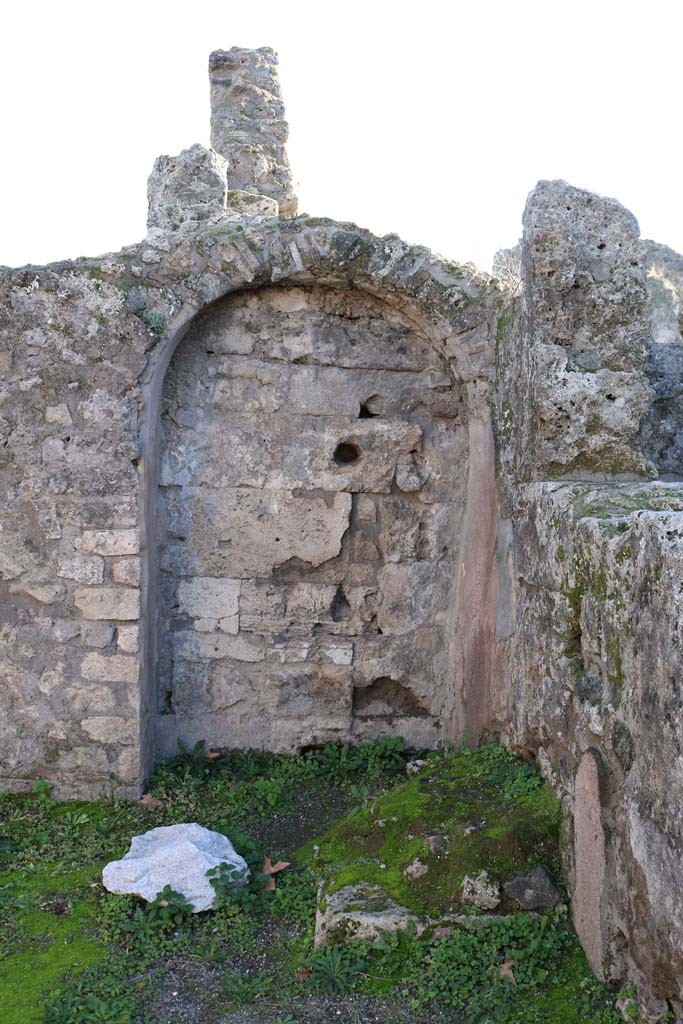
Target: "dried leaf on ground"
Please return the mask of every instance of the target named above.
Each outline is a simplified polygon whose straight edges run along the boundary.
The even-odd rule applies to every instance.
[[[499,972],[500,976],[509,979],[513,985],[516,985],[516,980],[512,968],[515,961],[508,959],[499,967]]]
[[[274,891],[276,888],[275,880],[272,876],[290,866],[290,862],[278,861],[274,866],[267,855],[264,859],[263,874],[268,877],[264,885],[264,891]]]
[[[140,805],[151,808],[159,808],[163,806],[163,801],[157,798],[154,798],[151,794],[147,793],[142,796],[142,798],[138,801]]]

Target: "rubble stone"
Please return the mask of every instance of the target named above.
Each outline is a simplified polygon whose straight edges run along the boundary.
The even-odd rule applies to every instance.
[[[211,909],[217,896],[207,874],[223,863],[236,872],[235,883],[248,878],[249,870],[245,861],[234,849],[229,839],[223,835],[205,828],[193,822],[157,827],[132,839],[130,849],[121,860],[109,862],[104,868],[102,874],[103,885],[108,891],[119,894],[134,894],[148,901],[154,900],[166,886],[183,895],[193,906],[195,913]]]

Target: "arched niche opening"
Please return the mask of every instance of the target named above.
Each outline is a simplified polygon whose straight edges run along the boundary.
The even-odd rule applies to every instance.
[[[463,385],[408,313],[356,288],[274,286],[229,295],[196,317],[171,357],[160,397],[158,478],[154,486],[156,552],[149,584],[155,595],[153,681],[154,756],[174,754],[178,738],[221,746],[293,750],[334,740],[355,740],[399,733],[413,746],[430,746],[451,733],[455,696],[453,656],[457,579],[468,478],[468,425]]]

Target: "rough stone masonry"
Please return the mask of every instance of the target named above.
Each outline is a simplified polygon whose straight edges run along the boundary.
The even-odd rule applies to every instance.
[[[683,422],[682,257],[663,246],[641,241],[634,217],[619,204],[560,182],[540,182],[528,198],[521,246],[498,257],[499,279],[435,257],[426,249],[329,220],[299,216],[286,151],[287,132],[274,52],[235,49],[211,55],[211,145],[157,159],[150,179],[148,238],[112,256],[0,271],[0,676],[0,776],[14,790],[48,778],[62,795],[138,794],[152,764],[183,740],[282,750],[398,733],[417,747],[489,733],[534,751],[565,808],[564,852],[575,923],[595,972],[610,982],[637,984],[643,1020],[683,1019],[683,657]]]

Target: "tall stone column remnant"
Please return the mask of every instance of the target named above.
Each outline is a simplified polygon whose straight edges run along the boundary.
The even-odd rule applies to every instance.
[[[278,57],[271,48],[266,47],[255,50],[234,47],[227,51],[217,50],[210,55],[209,66],[211,89],[211,146],[229,162],[229,188],[266,196],[278,202],[280,216],[296,216],[298,206],[286,149],[289,130],[284,117],[284,108],[277,69]]]

